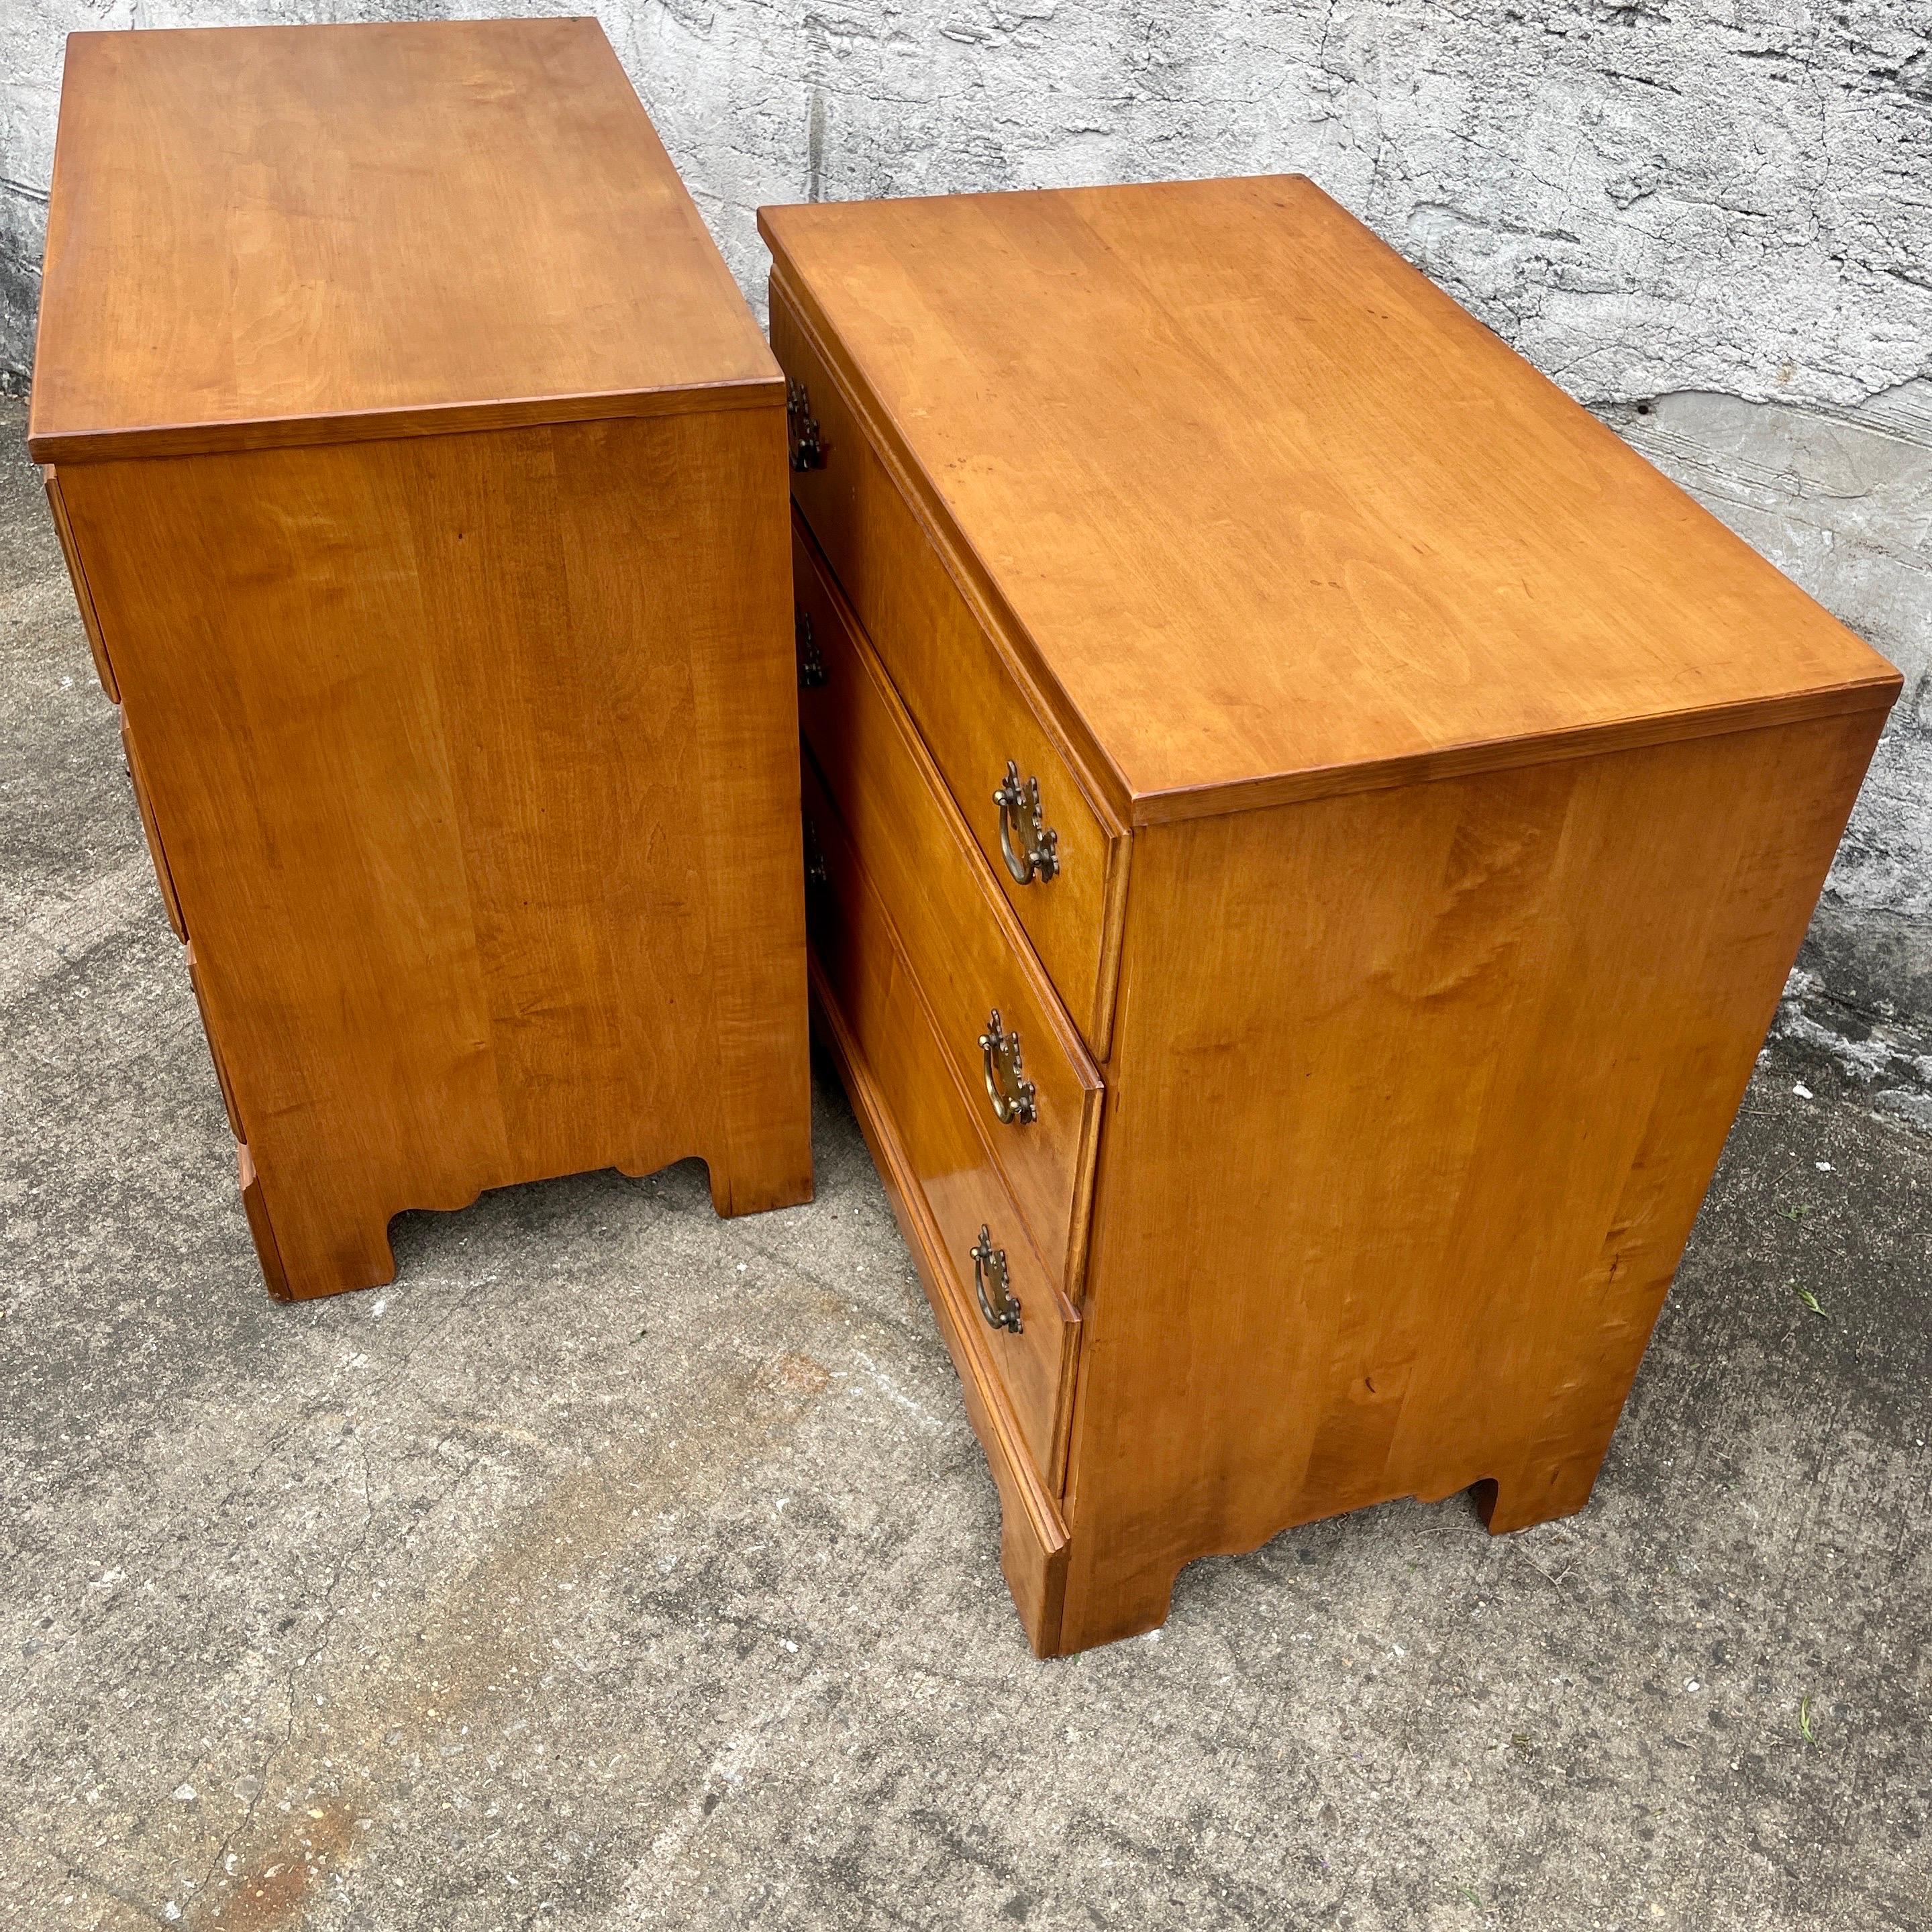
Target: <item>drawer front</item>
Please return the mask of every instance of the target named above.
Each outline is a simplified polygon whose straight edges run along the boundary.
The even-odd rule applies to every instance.
[[[266,1285],[271,1294],[279,1299],[292,1299],[268,1210],[265,1195],[250,1149],[245,1142],[237,1142],[238,1176],[245,1216]]]
[[[1096,1057],[1105,1060],[1112,998],[1102,974],[1110,840],[1069,768],[1042,729],[994,645],[973,616],[914,514],[872,449],[775,284],[772,298],[772,345],[789,378],[803,382],[823,459],[822,466],[793,470],[794,497],[926,743],[982,854]],[[1052,832],[1056,870],[1021,884],[1002,849],[1002,808],[995,801],[1011,764],[1018,781],[1019,808],[1005,814],[1021,858],[1028,846],[1035,785],[1042,828]]]
[[[188,936],[176,892],[131,732],[128,725],[124,710],[121,724],[124,758],[168,920],[177,938],[185,941]]]
[[[52,519],[100,686],[110,699],[118,704],[121,698],[99,624],[98,615],[80,558],[56,469],[50,465],[42,470],[43,479]]]
[[[218,1036],[211,1020],[202,976],[194,946],[191,942],[187,945],[186,958],[190,984],[232,1133],[237,1142],[245,1144],[247,1138]]]
[[[884,908],[928,1010],[956,1081],[980,1112],[980,1126],[1040,1251],[1077,1300],[1102,1088],[1100,1078],[999,892],[992,884],[930,759],[878,663],[802,539],[794,545],[794,587],[802,645],[818,666],[800,693],[802,729],[836,812]]]
[[[1040,1260],[953,1078],[884,910],[808,764],[803,784],[808,830],[824,875],[812,886],[807,910],[811,938],[823,976],[890,1118],[904,1159],[940,1230],[950,1272],[938,1288],[949,1295],[958,1322],[1008,1401],[1021,1438],[1046,1484],[1058,1495],[1064,1472],[1064,1436],[1078,1329],[1078,1317],[1057,1291],[1053,1272]],[[1019,1331],[990,1324],[980,1303],[973,1253],[983,1228],[1004,1258],[1007,1283],[1019,1304]]]

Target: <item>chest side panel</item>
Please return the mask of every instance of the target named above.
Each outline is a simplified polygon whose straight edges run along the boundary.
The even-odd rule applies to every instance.
[[[1137,838],[1099,1183],[1070,1486],[1069,1648],[1159,1622],[1176,1568],[1193,1555],[1251,1547],[1288,1525],[1407,1493],[1430,1498],[1496,1480],[1505,1520],[1533,1520],[1581,1505],[1602,1456],[1844,827],[1880,721],[1868,715],[1145,830]]]
[[[693,1152],[724,1160],[748,1120],[802,1118],[804,1018],[794,673],[787,603],[781,412],[775,410],[83,467],[62,478],[222,1060],[286,1252],[361,1240],[341,1203],[452,1208],[503,1182],[612,1164],[641,1172]],[[769,1070],[772,1093],[730,1094],[716,1072],[719,1042],[742,1049],[729,1064]]]

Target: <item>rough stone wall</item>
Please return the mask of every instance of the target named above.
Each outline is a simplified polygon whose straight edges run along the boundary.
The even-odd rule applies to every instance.
[[[747,286],[761,273],[752,213],[758,202],[1292,169],[1309,172],[1574,392],[1594,401],[1690,389],[1846,406],[1924,372],[1932,323],[1932,8],[1905,0],[1854,0],[1830,8],[1774,0],[1369,0],[1302,6],[1235,0],[604,0],[605,26]],[[50,165],[62,37],[71,28],[539,10],[322,0],[8,0],[0,33],[0,169],[5,178],[9,361],[22,368]]]
[[[1832,1053],[1884,1111],[1932,1131],[1932,382],[1917,380],[1841,412],[1690,392],[1599,409],[1606,421],[1792,578],[1863,634],[1905,674],[1906,687],[1877,752],[1810,932],[1780,1022],[1782,1030]]]
[[[1304,6],[1244,0],[602,0],[596,10],[746,290],[758,302],[764,262],[752,225],[759,202],[1287,170],[1307,172],[1898,662],[1910,681],[1807,956],[1814,983],[1880,1022],[1932,1017],[1932,677],[1927,661],[1932,350],[1932,7],[1922,0],[1335,0]],[[0,369],[26,379],[64,32],[96,28],[548,10],[543,0],[452,9],[405,0],[6,0],[0,11]]]

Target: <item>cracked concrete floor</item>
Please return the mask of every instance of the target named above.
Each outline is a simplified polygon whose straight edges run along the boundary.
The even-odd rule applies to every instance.
[[[995,1503],[953,1380],[848,1109],[820,1078],[814,1204],[731,1225],[713,1220],[695,1166],[638,1183],[598,1174],[400,1223],[393,1288],[293,1308],[269,1303],[255,1274],[220,1104],[38,494],[9,406],[0,503],[0,1100],[5,1124],[0,1321],[0,1921],[26,1928],[1155,1927],[1868,1928],[1928,1926],[1929,1252],[1932,1139],[1871,1114],[1826,1065],[1780,1046],[1760,1070],[1592,1504],[1576,1520],[1492,1543],[1463,1504],[1381,1508],[1184,1572],[1165,1633],[1050,1666],[1030,1658],[997,1568]]]

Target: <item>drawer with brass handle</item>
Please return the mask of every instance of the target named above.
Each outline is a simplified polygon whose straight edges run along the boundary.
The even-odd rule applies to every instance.
[[[795,473],[824,469],[826,457],[818,423],[812,414],[809,390],[804,382],[795,380],[788,382],[788,439],[790,466]]]
[[[937,1288],[947,1296],[969,1345],[988,1366],[1010,1407],[1018,1435],[1043,1480],[1058,1493],[1079,1320],[1032,1242],[964,1090],[934,1029],[916,974],[900,950],[881,895],[857,856],[837,810],[825,797],[815,766],[808,759],[802,778],[806,810],[826,870],[825,884],[814,892],[809,928],[822,995],[837,1007],[836,1033],[842,1055],[857,1057],[894,1133],[896,1160],[880,1161],[881,1169],[916,1187],[937,1229],[949,1271]]]
[[[1044,1319],[1033,1262],[1042,1204],[1022,1183],[1063,1120],[1062,1054],[1002,970],[904,772],[900,713],[944,784],[988,892],[1021,928],[1106,1077],[1078,1296],[1082,1340],[1064,1480],[1043,1506],[1012,1474],[1027,1463],[974,1411],[1002,1499],[1002,1564],[1036,1650],[1071,1652],[1158,1626],[1182,1566],[1348,1509],[1469,1490],[1491,1531],[1519,1530],[1583,1508],[1901,678],[1306,178],[1274,177],[766,208],[777,358],[809,392],[790,491],[860,628],[855,657],[813,612],[830,683],[800,707],[968,1112],[1019,1217],[978,1177],[925,1170],[945,1222],[910,1228],[923,1269],[960,1284],[972,1328],[953,1359],[1021,1360]],[[848,1054],[847,1086],[875,1150],[897,1146],[921,1096],[868,1082]],[[898,707],[873,702],[847,658],[887,680]]]
[[[798,686],[801,691],[821,688],[826,682],[825,668],[818,650],[811,618],[803,609],[796,607],[794,632]]]
[[[982,1316],[989,1327],[1018,1334],[1023,1331],[1022,1305],[1012,1290],[1005,1249],[993,1247],[989,1226],[982,1222],[970,1254],[974,1265],[975,1292]]]
[[[989,1015],[986,1029],[980,1039],[986,1091],[996,1119],[1005,1124],[1025,1124],[1037,1119],[1037,1088],[1023,1074],[1022,1046],[1018,1030],[1005,1030],[997,1007]]]
[[[829,873],[816,826],[808,810],[802,813],[802,851],[806,884],[808,894],[808,919],[818,902],[814,896],[829,884]]]
[[[998,646],[971,610],[776,283],[772,292],[772,345],[800,400],[794,416],[793,500],[916,726],[978,849],[1096,1059],[1106,1059],[1114,967],[1105,942],[1111,868],[1124,867],[1127,838],[1106,823],[1038,718]]]
[[[1077,1300],[1088,1195],[1103,1086],[1100,1076],[1001,894],[992,884],[922,742],[884,673],[804,541],[794,547],[794,595],[824,668],[825,684],[800,693],[801,723],[814,759],[931,1007],[956,1079],[980,1111],[998,1162],[1039,1247]]]
[[[999,838],[1002,856],[1010,876],[1018,885],[1052,881],[1059,873],[1058,832],[1046,824],[1039,779],[1031,776],[1022,784],[1016,761],[1008,760],[1004,780],[993,795],[999,814]]]

